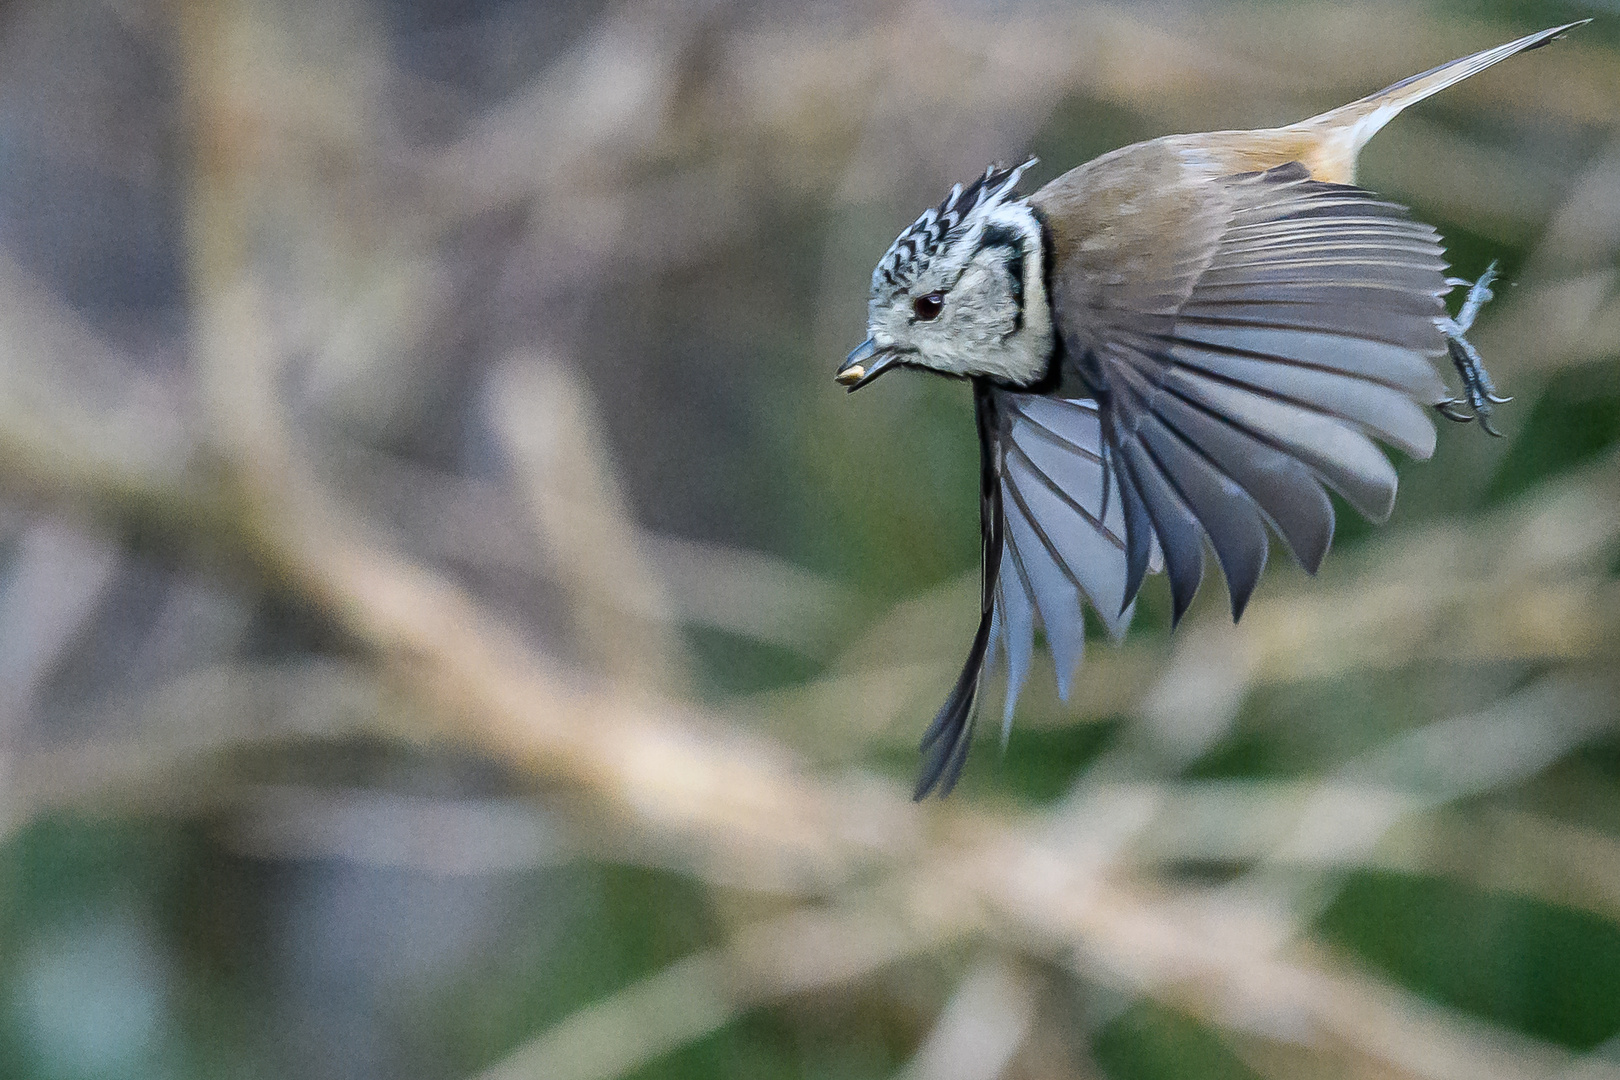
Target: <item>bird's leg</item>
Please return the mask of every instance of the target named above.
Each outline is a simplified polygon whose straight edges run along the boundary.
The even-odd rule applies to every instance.
[[[1507,403],[1511,398],[1499,396],[1476,348],[1465,337],[1482,307],[1494,297],[1490,285],[1498,277],[1494,260],[1474,283],[1456,279],[1448,279],[1452,286],[1469,285],[1469,290],[1456,319],[1442,318],[1437,323],[1445,337],[1449,355],[1461,378],[1463,385],[1463,397],[1450,398],[1436,406],[1444,416],[1459,423],[1477,419],[1488,435],[1501,436],[1491,424],[1492,405]]]

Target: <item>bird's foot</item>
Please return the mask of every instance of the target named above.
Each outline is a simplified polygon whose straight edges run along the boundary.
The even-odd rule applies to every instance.
[[[1512,398],[1500,396],[1475,347],[1465,337],[1482,307],[1494,297],[1490,285],[1498,277],[1494,260],[1474,283],[1450,278],[1452,286],[1469,285],[1469,290],[1456,319],[1444,318],[1437,321],[1446,341],[1448,353],[1463,383],[1463,396],[1442,401],[1435,407],[1448,419],[1459,422],[1477,421],[1488,434],[1499,437],[1501,433],[1491,425],[1492,405],[1508,403]]]

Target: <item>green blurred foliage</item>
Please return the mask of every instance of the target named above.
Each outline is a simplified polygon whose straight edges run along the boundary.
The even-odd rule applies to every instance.
[[[1317,925],[1327,939],[1354,951],[1366,962],[1427,997],[1512,1029],[1579,1050],[1591,1050],[1620,1032],[1620,927],[1599,916],[1520,897],[1482,892],[1459,882],[1383,872],[1361,871],[1350,874]]]
[[[1529,406],[1528,414],[1509,451],[1492,478],[1488,491],[1491,501],[1505,501],[1530,491],[1540,482],[1593,461],[1620,441],[1620,370],[1614,363],[1596,363],[1573,368],[1556,375]]]
[[[1097,1034],[1093,1048],[1098,1062],[1111,1080],[1172,1080],[1177,1077],[1196,1076],[1216,1080],[1258,1080],[1257,1074],[1246,1066],[1212,1028],[1151,1002],[1134,1005],[1102,1028]]]

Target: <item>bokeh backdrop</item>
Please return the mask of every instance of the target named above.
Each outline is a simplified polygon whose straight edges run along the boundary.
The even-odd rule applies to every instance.
[[[0,7],[0,1076],[22,1080],[299,1077],[410,1080],[681,1078],[1412,1078],[1620,1078],[1620,12],[1610,3],[1057,3],[794,0],[11,0]],[[1110,147],[1168,132],[1288,123],[1472,50],[1585,15],[1596,22],[1414,108],[1370,145],[1360,179],[1441,227],[1461,277],[1500,259],[1506,282],[1475,336],[1506,394],[1501,439],[1448,423],[1433,461],[1404,463],[1394,519],[1373,528],[1342,506],[1336,546],[1314,581],[1279,552],[1239,627],[1215,579],[1174,635],[1163,581],[1152,580],[1123,643],[1095,634],[1072,702],[1038,669],[1004,749],[987,732],[950,800],[910,803],[916,740],[956,673],[977,616],[976,450],[965,385],[896,375],[851,398],[830,377],[861,333],[869,268],[904,224],[988,163],[1038,153],[1037,184]]]

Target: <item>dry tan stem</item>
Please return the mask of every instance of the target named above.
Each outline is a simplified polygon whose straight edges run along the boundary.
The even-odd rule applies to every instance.
[[[640,532],[612,475],[611,454],[587,392],[579,379],[553,357],[526,353],[507,357],[490,392],[494,424],[527,496],[528,507],[557,577],[573,597],[574,623],[595,670],[612,681],[632,689],[673,694],[680,692],[686,665],[669,596],[640,541]]]

